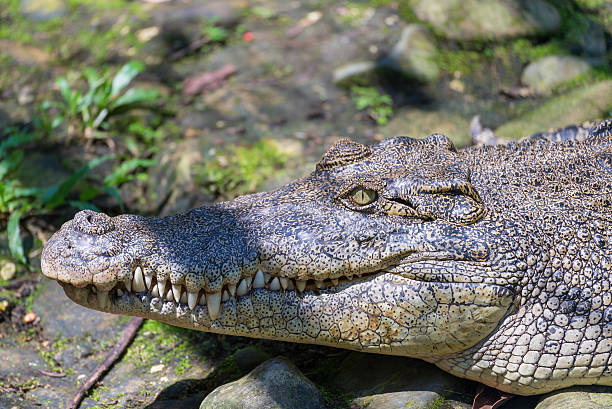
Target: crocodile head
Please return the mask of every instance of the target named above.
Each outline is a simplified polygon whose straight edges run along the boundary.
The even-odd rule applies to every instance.
[[[421,140],[398,136],[370,147],[343,139],[328,149],[312,174],[272,192],[256,194],[162,218],[122,215],[113,218],[87,210],[79,213],[54,234],[42,252],[42,273],[60,283],[71,300],[88,307],[113,313],[140,316],[203,331],[335,346],[357,350],[423,358],[454,374],[476,380],[512,393],[533,394],[577,384],[612,384],[612,371],[607,361],[612,349],[612,311],[610,237],[610,133],[605,133],[587,143],[552,144],[542,138],[518,144],[458,151],[446,137],[437,134]]]
[[[436,134],[424,140],[398,137],[370,147],[342,139],[328,150],[311,175],[271,192],[245,196],[230,202],[207,206],[171,217],[150,218],[128,215],[112,217],[86,210],[79,213],[53,236],[42,253],[42,273],[60,282],[69,297],[80,304],[103,311],[147,317],[177,325],[207,331],[336,346],[360,350],[420,357],[443,355],[471,347],[492,331],[508,310],[521,275],[492,269],[490,245],[498,242],[487,219],[487,208],[471,181],[470,168],[446,137]]]

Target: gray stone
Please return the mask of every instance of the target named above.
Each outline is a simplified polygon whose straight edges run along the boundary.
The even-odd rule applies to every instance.
[[[582,386],[584,387],[574,387],[550,393],[544,396],[538,404],[535,409],[555,409],[559,408],[568,409],[607,409],[612,407],[612,389],[608,387]]]
[[[548,100],[537,108],[502,125],[495,130],[495,134],[504,138],[517,139],[527,136],[552,128],[558,128],[603,118],[609,116],[609,111],[612,104],[612,80],[607,80],[579,88]]]
[[[345,64],[337,68],[333,72],[333,79],[334,83],[338,84],[352,81],[358,79],[366,78],[372,75],[375,71],[377,67],[376,63],[372,61],[361,61],[357,62],[353,62]]]
[[[580,75],[585,74],[592,68],[590,63],[578,57],[551,55],[539,59],[529,64],[524,70],[521,76],[521,80],[524,84],[529,86],[539,93],[545,93],[550,91],[556,87]]]
[[[40,318],[44,336],[50,340],[59,337],[69,338],[81,336],[87,334],[98,340],[111,338],[114,333],[120,333],[125,324],[126,320],[119,316],[100,312],[80,306],[69,299],[57,283],[44,277],[39,285],[40,289],[31,308]]]
[[[466,390],[468,382],[448,374],[430,364],[414,359],[359,353],[352,353],[340,364],[340,369],[334,378],[334,385],[352,399],[355,404],[369,409],[422,408],[431,408],[434,404],[444,402],[452,408],[469,408],[466,402],[459,402],[448,398],[449,391]]]
[[[380,66],[390,68],[399,71],[409,78],[424,82],[432,82],[437,80],[439,76],[439,68],[435,60],[436,56],[436,45],[435,40],[427,28],[418,24],[411,24],[403,29],[399,40],[388,55],[379,62]]]
[[[35,21],[45,21],[64,16],[67,11],[67,6],[66,1],[62,0],[20,0],[20,10],[23,15]]]
[[[431,24],[449,38],[464,40],[485,40],[507,38],[546,33],[555,31],[560,27],[561,19],[557,10],[550,4],[542,0],[420,0],[413,3],[412,8],[418,18]]]
[[[604,29],[596,22],[586,16],[582,15],[576,17],[572,24],[567,40],[572,51],[578,53],[593,57],[602,57],[606,52],[606,42]]]
[[[199,409],[292,409],[296,408],[307,409],[317,409],[325,407],[323,400],[315,385],[302,374],[290,361],[282,357],[277,357],[263,363],[241,379],[219,387],[211,392],[202,402]]]

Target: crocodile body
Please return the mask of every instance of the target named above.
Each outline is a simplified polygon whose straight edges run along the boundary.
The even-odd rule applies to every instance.
[[[397,136],[370,147],[344,139],[329,148],[311,175],[271,192],[249,195],[164,218],[148,218],[130,215],[111,216],[83,210],[56,232],[42,251],[42,273],[60,282],[69,298],[84,306],[113,313],[140,316],[203,331],[333,346],[362,351],[422,358],[457,376],[472,379],[507,392],[530,395],[579,384],[612,385],[612,150],[611,121],[589,128],[574,127],[503,146],[473,147],[458,152],[448,138],[437,134],[421,140]]]

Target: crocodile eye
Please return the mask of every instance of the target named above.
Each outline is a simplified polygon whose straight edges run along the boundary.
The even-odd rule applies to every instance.
[[[360,206],[364,206],[373,203],[377,198],[377,192],[373,190],[359,187],[350,192],[350,196],[354,203]]]

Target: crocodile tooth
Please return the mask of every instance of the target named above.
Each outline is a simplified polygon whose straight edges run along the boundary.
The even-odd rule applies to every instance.
[[[234,284],[230,285],[228,285],[227,288],[228,291],[231,296],[234,297],[236,292],[236,285]]]
[[[277,277],[274,277],[270,283],[270,290],[277,291],[281,289],[280,283]]]
[[[261,270],[258,270],[253,281],[253,287],[256,288],[262,288],[266,285],[265,284],[264,276]]]
[[[306,286],[307,282],[304,280],[296,280],[296,287],[299,292],[303,292]]]
[[[198,300],[197,299],[198,294],[197,292],[193,293],[194,292],[188,292],[187,295],[187,303],[190,309],[192,310],[194,309],[196,305]]]
[[[133,284],[132,287],[134,292],[144,292],[146,289],[144,282],[144,280],[141,268],[139,265],[134,272]]]
[[[347,280],[351,281],[352,279],[353,281],[353,276],[351,273],[350,275],[346,275]]]
[[[320,280],[315,280],[315,286],[319,289],[325,289],[326,287],[324,281]]]
[[[279,279],[281,287],[285,290],[287,289],[290,281],[288,278],[284,277],[280,277],[277,279]]]
[[[165,296],[166,300],[170,301],[174,301],[174,296],[172,291],[170,290],[168,290],[166,295]]]
[[[149,290],[151,289],[152,280],[152,276],[150,275],[144,275],[145,284],[148,291]]]
[[[290,291],[295,289],[295,286],[293,280],[289,280],[289,282],[286,288],[286,290],[290,290]]]
[[[99,308],[106,308],[108,297],[108,292],[104,291],[98,291],[96,295],[97,295],[97,299]]]
[[[154,286],[152,290],[151,291],[151,295],[154,297],[159,297],[159,291],[157,286]]]
[[[222,294],[222,298],[221,299],[223,302],[228,301],[230,297],[228,292],[227,290],[223,290]]]
[[[181,293],[180,302],[184,304],[187,304],[188,300],[187,296],[187,292],[185,291]]]
[[[166,280],[158,280],[157,285],[159,294],[162,296],[164,296],[165,292],[166,282]]]
[[[123,294],[123,291],[121,289],[117,289],[117,294],[120,298]]]
[[[97,288],[94,286],[93,287],[92,285],[91,290],[95,295],[97,292]]]
[[[180,300],[181,296],[181,285],[179,284],[172,284],[172,292],[174,297],[173,297],[177,302]]]
[[[215,320],[219,316],[220,310],[221,296],[221,292],[212,293],[207,295],[206,299],[206,303],[211,320]]]
[[[206,305],[206,301],[207,302],[205,293],[203,293],[199,301],[199,304],[202,305]]]
[[[247,284],[247,280],[245,279],[244,279],[240,281],[236,291],[236,294],[239,296],[243,296],[247,294],[249,289]]]
[[[271,275],[267,273],[263,273],[263,275],[265,283],[269,283],[271,278]]]
[[[123,281],[126,288],[127,292],[132,292],[132,280],[128,279],[127,279]]]
[[[252,277],[248,277],[244,279],[246,283],[247,289],[250,289],[252,285],[252,281],[253,281]]]
[[[335,278],[336,279],[331,279],[331,283],[335,286],[338,286],[339,282],[339,279]]]

